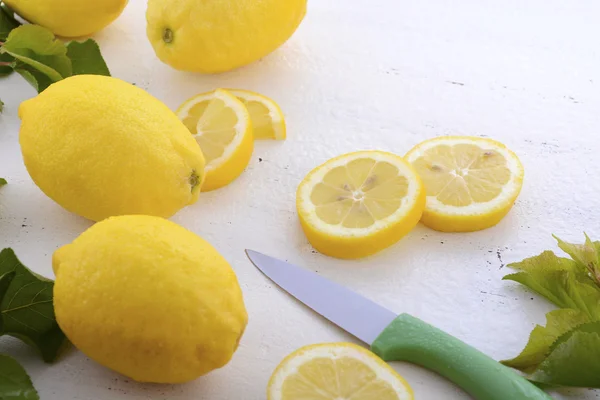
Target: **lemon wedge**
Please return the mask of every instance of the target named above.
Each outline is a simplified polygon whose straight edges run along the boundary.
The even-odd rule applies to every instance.
[[[411,163],[423,180],[427,193],[427,202],[422,221],[426,226],[436,230],[448,232],[465,232],[481,230],[496,225],[511,209],[522,188],[524,169],[518,157],[504,145],[494,140],[476,137],[457,137],[436,138],[422,142],[409,151],[405,158]]]
[[[228,91],[244,103],[250,115],[253,127],[254,139],[257,140],[261,139],[282,140],[286,139],[286,126],[283,113],[278,105],[271,99],[260,94],[245,90],[235,89],[228,89]]]
[[[301,224],[308,239],[317,250],[324,254],[340,258],[352,259],[371,255],[393,244],[413,229],[418,222],[425,206],[425,190],[420,178],[413,169],[402,157],[389,153],[378,151],[361,151],[343,155],[328,161],[310,172],[301,183],[297,191],[297,210]]]
[[[253,150],[253,130],[250,116],[245,106],[237,97],[222,89],[218,89],[212,92],[197,95],[183,103],[176,112],[178,116],[194,136],[200,146],[206,160],[205,173],[206,177],[201,191],[209,191],[225,186],[234,180],[244,171],[250,160]]]
[[[274,372],[268,385],[267,394],[267,400],[303,400],[307,399],[322,400],[412,400],[414,395],[412,390],[408,383],[388,365],[375,355],[363,348],[349,343],[335,343],[314,345],[302,348],[285,358]]]

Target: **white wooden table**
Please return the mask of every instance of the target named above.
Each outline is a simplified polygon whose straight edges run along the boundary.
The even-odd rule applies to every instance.
[[[600,111],[600,51],[598,46],[600,3],[594,0],[508,0],[418,1],[396,0],[310,0],[307,18],[292,39],[274,54],[246,68],[213,77],[178,72],[158,61],[145,37],[145,0],[131,0],[122,17],[96,36],[113,75],[144,88],[174,109],[191,95],[221,87],[252,89],[274,98],[286,113],[289,140],[278,143],[258,142],[250,166],[240,179],[222,190],[202,195],[198,203],[180,212],[172,219],[209,240],[234,266],[243,288],[250,321],[240,348],[229,365],[194,382],[177,386],[141,385],[105,369],[72,349],[56,365],[44,365],[30,348],[11,338],[0,339],[0,351],[15,356],[25,366],[44,400],[131,400],[136,399],[263,400],[269,375],[285,355],[306,344],[354,340],[276,288],[249,263],[242,250],[251,248],[298,263],[357,291],[392,310],[412,313],[460,338],[497,359],[511,358],[522,349],[535,323],[544,323],[544,314],[554,307],[517,284],[500,280],[508,271],[503,265],[556,247],[551,233],[579,243],[585,230],[592,238],[600,239]],[[498,227],[473,234],[441,234],[420,226],[394,247],[366,260],[351,262],[324,257],[311,249],[297,222],[294,197],[297,185],[309,170],[335,155],[361,149],[382,149],[402,154],[422,140],[445,134],[481,135],[499,139],[519,154],[526,170],[525,186],[515,208]],[[18,76],[0,80],[0,98],[7,104],[0,118],[0,173],[10,184],[0,190],[0,247],[13,247],[25,265],[51,278],[51,256],[54,250],[78,236],[91,223],[62,210],[33,185],[23,165],[18,144],[18,104],[36,93]],[[418,400],[469,399],[464,393],[429,372],[410,365],[393,364],[413,386]],[[565,390],[555,398],[595,400],[600,391]]]

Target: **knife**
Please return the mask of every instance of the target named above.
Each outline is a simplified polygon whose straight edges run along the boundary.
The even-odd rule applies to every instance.
[[[246,250],[247,256],[258,269],[280,287],[324,317],[371,346],[371,350],[386,362],[395,361],[406,361],[423,367],[438,373],[456,384],[476,399],[481,400],[552,400],[550,396],[514,371],[454,337],[406,313],[398,315],[350,290],[310,271],[252,250]]]

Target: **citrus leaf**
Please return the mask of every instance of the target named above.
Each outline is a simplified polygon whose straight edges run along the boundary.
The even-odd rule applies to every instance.
[[[72,63],[73,75],[90,74],[110,76],[110,72],[103,58],[98,44],[92,39],[89,39],[83,42],[71,42],[67,44],[67,54]]]
[[[552,385],[596,388],[600,387],[600,346],[600,321],[582,325],[566,333],[557,340],[550,353],[529,378],[534,381]]]
[[[21,25],[14,17],[14,13],[3,4],[0,8],[0,41],[5,41],[11,31]]]
[[[539,255],[526,259],[519,263],[510,264],[509,267],[520,270],[519,272],[505,276],[503,280],[513,280],[526,286],[543,296],[561,308],[568,308],[583,311],[592,319],[600,318],[600,291],[584,269],[579,267],[575,261],[557,256],[552,251],[547,251]]]
[[[34,87],[36,91],[41,92],[44,90],[54,82],[47,76],[34,68],[30,66],[25,64],[19,63],[15,69],[15,71],[21,75],[28,83]]]
[[[0,354],[0,399],[5,400],[39,400],[39,395],[34,387],[30,378],[26,372],[18,362],[9,356]]]
[[[8,54],[0,54],[0,77],[8,75],[13,72],[13,64],[15,60],[14,57],[13,57]]]
[[[546,314],[546,327],[537,325],[531,333],[527,344],[524,350],[516,357],[510,360],[500,361],[505,365],[528,373],[532,372],[545,360],[560,336],[585,323],[590,322],[589,316],[581,311],[570,309],[558,309],[550,312]]]
[[[15,275],[0,299],[0,316],[2,320],[2,329],[0,333],[15,337],[37,348],[46,362],[53,361],[57,355],[58,351],[66,340],[55,319],[53,304],[53,282],[34,273],[21,264],[12,249],[7,248],[0,252],[0,276],[14,271]]]
[[[46,76],[53,82],[58,81],[72,75],[72,67],[70,59],[67,56],[67,50],[65,45],[59,40],[47,29],[36,25],[23,25],[11,31],[4,45],[0,48],[0,52],[9,54],[19,61],[32,67]]]

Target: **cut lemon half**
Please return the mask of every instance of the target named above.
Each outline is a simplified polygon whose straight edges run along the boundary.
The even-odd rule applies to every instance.
[[[481,230],[496,225],[509,212],[521,190],[524,174],[523,166],[516,155],[502,144],[493,140],[475,137],[441,137],[422,142],[407,153],[406,158],[420,175],[425,185],[427,193],[427,204],[421,221],[432,229],[448,232],[464,232]]]
[[[282,140],[286,139],[286,126],[284,116],[279,106],[271,99],[265,96],[250,91],[237,89],[227,89],[230,93],[236,96],[239,100],[243,102],[249,112],[253,127],[254,139],[261,139]]]
[[[184,102],[177,111],[178,116],[188,128],[196,139],[206,159],[205,173],[206,177],[201,191],[209,191],[225,186],[234,180],[244,171],[250,160],[253,150],[253,131],[250,116],[245,106],[238,98],[224,90],[219,89],[212,92],[200,94]]]
[[[268,385],[267,394],[267,400],[413,400],[413,392],[408,383],[387,364],[374,354],[361,347],[348,343],[333,343],[308,346],[300,349],[284,359],[274,372]]]
[[[321,253],[335,257],[350,259],[371,255],[393,244],[413,229],[418,222],[425,206],[425,190],[420,178],[409,164],[402,157],[389,153],[378,151],[361,151],[343,155],[328,161],[308,174],[299,186],[297,193],[297,210],[301,224],[310,243]]]

